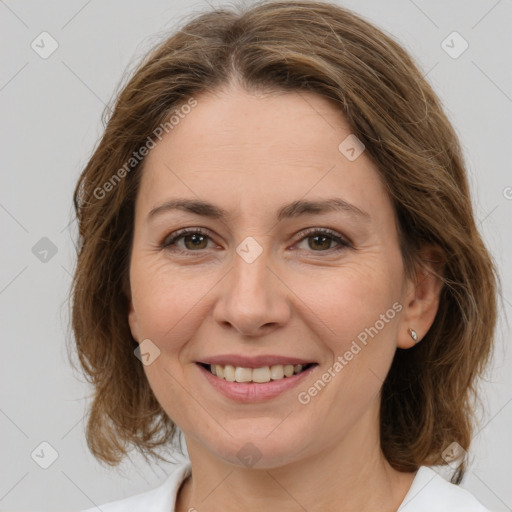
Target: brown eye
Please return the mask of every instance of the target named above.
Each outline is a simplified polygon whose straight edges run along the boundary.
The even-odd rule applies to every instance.
[[[183,238],[185,247],[192,250],[206,248],[207,244],[208,237],[200,234],[195,233],[193,234],[183,236],[179,238]],[[189,241],[190,245],[187,244],[187,241]],[[205,243],[206,240],[206,245]]]
[[[313,228],[310,232],[306,232],[306,236],[301,239],[299,243],[308,240],[307,249],[311,250],[314,252],[326,252],[332,249],[335,251],[341,250],[348,247],[351,247],[350,243],[335,232],[324,228],[323,229]],[[337,247],[332,247],[333,242],[337,243]]]
[[[209,241],[211,240],[207,233],[198,229],[183,229],[173,234],[170,238],[168,237],[162,242],[161,247],[163,249],[175,250],[183,252],[191,252],[206,249]],[[180,247],[177,242],[183,239],[183,246]]]
[[[314,236],[306,238],[310,241],[309,245],[310,248],[323,250],[324,249],[330,249],[331,244],[334,240],[332,238],[324,235],[316,235]],[[313,242],[311,242],[312,239]]]

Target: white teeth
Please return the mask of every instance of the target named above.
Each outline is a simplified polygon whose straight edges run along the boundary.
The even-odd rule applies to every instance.
[[[263,367],[254,369],[252,371],[252,381],[255,382],[262,383],[266,382],[270,382],[271,378],[271,374],[270,369],[267,365],[267,367]]]
[[[294,366],[292,365],[285,365],[284,368],[284,374],[286,377],[290,377],[294,372]]]
[[[285,370],[283,366],[284,365],[274,365],[270,367],[270,377],[275,380],[283,378],[285,374]],[[293,370],[292,373],[293,375]]]
[[[235,372],[235,378],[236,382],[248,382],[252,380],[252,370],[248,368],[236,367]]]
[[[285,378],[301,372],[305,366],[300,364],[294,365],[289,364],[285,365],[275,365],[256,368],[235,367],[231,365],[222,365],[217,364],[209,366],[211,373],[216,376],[230,382],[240,382],[238,383],[249,382],[264,383]]]
[[[227,381],[234,382],[235,380],[235,369],[234,367],[230,365],[226,365],[223,369],[223,378]]]

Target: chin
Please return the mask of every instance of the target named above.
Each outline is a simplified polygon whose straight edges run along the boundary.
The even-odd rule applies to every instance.
[[[272,428],[268,428],[270,421],[262,421],[260,427],[252,420],[246,420],[253,422],[252,428],[244,429],[243,424],[239,425],[236,432],[225,428],[232,436],[223,430],[223,439],[205,439],[203,443],[213,455],[228,463],[241,468],[268,469],[277,468],[296,461],[303,456],[308,444],[304,439],[300,439],[283,429],[280,433],[273,419]]]

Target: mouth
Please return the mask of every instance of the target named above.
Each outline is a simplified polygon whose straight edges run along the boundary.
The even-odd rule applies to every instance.
[[[196,366],[209,389],[232,401],[245,404],[266,402],[286,393],[305,381],[312,374],[318,369],[319,363],[287,364],[275,364],[268,366],[261,366],[253,368],[237,366],[226,364],[210,364],[202,362],[196,362]]]
[[[230,365],[200,363],[197,363],[210,373],[218,378],[228,382],[245,383],[254,383],[263,384],[273,381],[277,381],[290,378],[306,371],[313,366],[318,366],[318,363],[296,364],[279,364],[268,366],[263,366],[256,368],[252,368]]]

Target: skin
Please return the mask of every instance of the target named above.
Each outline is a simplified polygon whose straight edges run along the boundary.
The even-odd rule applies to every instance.
[[[221,511],[231,510],[396,511],[416,474],[396,472],[385,459],[379,445],[379,404],[381,388],[397,347],[407,349],[415,344],[408,330],[412,326],[421,339],[430,327],[437,312],[441,283],[419,268],[416,281],[406,279],[398,241],[394,211],[374,165],[364,152],[353,162],[343,156],[337,146],[352,132],[341,114],[329,100],[308,92],[249,93],[236,86],[197,97],[198,104],[147,156],[137,200],[130,270],[131,289],[129,322],[132,334],[139,343],[148,338],[162,351],[152,364],[144,367],[149,383],[162,407],[184,433],[193,471],[179,491],[176,510]],[[303,384],[263,403],[238,404],[215,391],[200,372],[195,362],[209,356],[230,353],[250,355],[276,354],[300,357],[320,364]],[[306,406],[297,401],[297,392],[306,390],[346,351],[365,328],[371,326],[398,301],[402,308]],[[277,209],[294,200],[340,197],[368,213],[368,220],[340,211],[276,220]],[[207,200],[230,212],[224,221],[177,210],[168,211],[148,220],[148,213],[156,206],[176,197]],[[184,227],[203,227],[209,237],[197,249],[189,236],[164,249],[159,243]],[[330,228],[352,244],[337,251],[338,242],[317,240],[302,233],[308,228]],[[250,264],[237,254],[236,247],[249,235],[262,247],[262,254]],[[262,458],[252,467],[246,467],[236,454],[249,441],[257,447]],[[424,248],[424,257],[432,256],[434,248]]]

